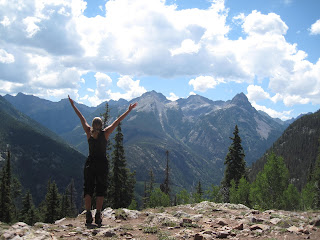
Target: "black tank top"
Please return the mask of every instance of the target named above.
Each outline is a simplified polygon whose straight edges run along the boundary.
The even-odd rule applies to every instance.
[[[105,161],[106,159],[106,147],[107,141],[105,138],[104,132],[102,131],[100,131],[96,140],[91,135],[89,139],[88,138],[89,150],[89,159],[95,161]]]

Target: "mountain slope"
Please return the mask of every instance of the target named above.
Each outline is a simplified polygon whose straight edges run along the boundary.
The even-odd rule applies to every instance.
[[[286,126],[258,112],[252,107],[247,98],[243,93],[236,95],[231,101],[213,101],[198,95],[190,96],[186,99],[180,99],[174,102],[170,101],[163,95],[154,91],[146,93],[130,102],[138,102],[138,106],[123,122],[124,143],[129,167],[137,173],[137,181],[147,180],[149,168],[154,170],[156,182],[163,182],[166,157],[165,152],[169,149],[169,154],[171,173],[171,183],[176,186],[189,188],[200,180],[206,185],[212,183],[219,184],[222,178],[224,170],[224,160],[231,142],[232,133],[236,124],[238,125],[244,148],[248,165],[260,158],[265,151],[282,133]],[[87,154],[88,149],[86,140],[79,120],[69,105],[62,106],[66,115],[74,114],[73,118],[69,117],[64,119],[56,118],[56,125],[61,125],[61,120],[66,125],[73,126],[71,131],[59,132],[52,128],[57,133],[67,141],[79,149],[82,153]],[[129,102],[123,100],[108,102],[111,110],[112,121],[127,109]],[[104,112],[105,103],[84,113],[89,124],[94,117]],[[23,110],[30,116],[38,115],[45,116],[44,111],[49,105],[30,114],[32,110]],[[5,97],[23,111],[22,106],[10,97]],[[46,124],[46,118],[34,118],[41,123]],[[65,99],[56,104],[61,106]],[[26,97],[24,102],[29,101]]]
[[[12,168],[15,174],[19,179],[24,189],[29,189],[33,196],[35,203],[38,204],[43,200],[46,192],[47,182],[50,179],[55,181],[60,191],[63,191],[72,178],[75,180],[77,192],[80,198],[82,191],[82,170],[85,157],[77,151],[67,145],[57,136],[49,130],[43,127],[38,123],[18,111],[8,102],[4,98],[0,96],[0,139],[1,159],[0,164],[1,166],[6,158],[5,152],[8,143],[11,152]]]
[[[317,156],[319,147],[320,125],[320,110],[315,113],[302,116],[291,124],[280,137],[266,153],[263,157],[253,164],[251,173],[251,177],[254,178],[258,172],[262,169],[266,161],[267,154],[273,151],[276,154],[283,157],[290,174],[290,177],[295,185],[301,189],[306,183],[310,169],[314,164]]]

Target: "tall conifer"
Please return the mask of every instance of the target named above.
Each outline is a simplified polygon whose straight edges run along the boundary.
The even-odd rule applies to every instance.
[[[58,189],[56,183],[54,182],[51,183],[50,179],[48,182],[47,193],[45,199],[45,222],[50,223],[52,223],[60,217],[60,194],[58,193]]]
[[[244,158],[245,156],[243,148],[241,144],[241,139],[239,135],[239,130],[237,124],[233,133],[234,136],[229,138],[233,141],[229,148],[229,151],[225,159],[225,163],[224,164],[226,165],[223,183],[225,187],[230,188],[232,179],[236,181],[234,182],[238,185],[240,178],[246,175],[246,164]]]
[[[167,149],[166,154],[166,161],[165,178],[164,183],[160,185],[160,187],[161,191],[168,195],[168,197],[170,192],[169,181],[169,152]]]
[[[133,199],[134,197],[135,173],[130,172],[130,171],[126,166],[126,162],[124,149],[123,144],[123,136],[121,128],[121,122],[117,127],[116,134],[114,138],[114,149],[112,153],[112,162],[113,166],[111,180],[111,185],[112,183],[111,189],[112,207],[117,209],[118,208],[128,207]]]
[[[12,213],[13,208],[13,204],[11,190],[11,157],[9,149],[7,152],[7,160],[5,166],[3,166],[1,174],[0,193],[0,221],[7,222],[5,223],[10,223],[13,219],[13,211]]]

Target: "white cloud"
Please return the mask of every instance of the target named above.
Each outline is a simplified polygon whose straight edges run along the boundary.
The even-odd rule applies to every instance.
[[[251,35],[252,34],[276,34],[283,35],[287,33],[288,27],[281,19],[280,16],[274,13],[270,13],[266,15],[262,14],[255,10],[253,12],[246,17],[243,26],[243,30],[247,33]]]
[[[313,36],[314,35],[320,34],[320,19],[318,20],[313,24],[311,25],[310,32]]]
[[[95,93],[98,98],[103,100],[108,98],[108,91],[110,86],[112,82],[112,80],[108,75],[103,73],[98,72],[95,74],[97,89],[96,87]]]
[[[9,26],[11,24],[10,19],[6,16],[4,16],[2,21],[0,23],[5,27]]]
[[[110,99],[117,100],[118,100],[121,98],[128,100],[130,100],[133,98],[141,96],[142,94],[146,92],[146,90],[144,87],[140,86],[140,80],[138,80],[134,81],[130,76],[121,76],[118,81],[117,84],[117,86],[125,91],[125,93],[116,92],[112,92],[110,89],[108,92]]]
[[[184,39],[186,40],[183,40],[180,47],[175,49],[170,50],[172,56],[182,54],[188,54],[197,53],[199,51],[200,47],[200,45],[195,43],[193,40],[189,39]]]
[[[270,99],[270,97],[269,93],[265,92],[261,86],[253,85],[249,85],[247,88],[247,93],[248,91],[247,97],[250,102],[255,101],[253,102],[266,99]]]
[[[198,77],[189,81],[189,85],[192,85],[195,91],[197,91],[204,92],[211,88],[213,88],[219,84],[225,81],[222,80],[224,79],[215,79],[214,77],[210,76],[200,76]]]
[[[175,101],[179,99],[179,97],[172,92],[171,91],[170,95],[171,96],[166,98],[171,101]]]
[[[90,88],[87,88],[87,91],[90,92],[94,92],[94,89]]]
[[[228,39],[230,28],[227,23],[228,12],[223,0],[212,1],[212,5],[207,9],[189,9],[179,10],[176,5],[167,5],[165,0],[127,0],[107,1],[103,8],[104,14],[89,18],[83,15],[87,3],[83,0],[50,0],[46,1],[30,0],[12,0],[10,1],[1,1],[0,16],[0,33],[1,37],[0,50],[0,79],[6,83],[8,93],[21,89],[18,85],[22,83],[26,90],[38,94],[45,94],[83,87],[81,77],[83,72],[112,72],[126,77],[119,79],[117,85],[121,91],[108,89],[108,79],[97,80],[102,89],[97,91],[98,97],[90,99],[95,103],[102,99],[121,97],[127,99],[138,95],[145,91],[138,80],[132,80],[132,76],[159,76],[165,78],[171,78],[183,76],[201,76],[189,81],[195,91],[205,91],[221,83],[232,81],[253,84],[255,77],[260,84],[266,78],[270,79],[268,89],[264,92],[274,96],[269,99],[275,102],[282,101],[287,105],[309,103],[320,104],[320,63],[313,64],[307,60],[307,53],[299,50],[296,44],[288,43],[285,37],[288,27],[278,14],[273,13],[263,14],[255,10],[247,15],[241,13],[232,20],[241,25],[245,36],[236,40]],[[311,34],[319,34],[319,20],[310,27]],[[263,96],[263,92],[256,88],[250,94],[261,94],[252,97]]]
[[[7,53],[4,49],[0,49],[0,63],[4,63],[6,64],[13,63],[15,60],[14,56],[11,54]]]
[[[133,98],[141,96],[142,94],[146,92],[146,90],[144,87],[140,86],[140,80],[134,80],[129,76],[126,75],[124,76],[119,77],[117,84],[118,87],[124,91],[124,93],[117,92],[113,92],[109,87],[112,81],[112,80],[108,75],[101,73],[96,73],[95,76],[97,80],[97,87],[95,91],[95,95],[90,97],[88,97],[88,101],[90,102],[92,106],[96,106],[102,102],[104,101],[113,100],[119,100],[120,98],[128,100],[130,100]],[[90,91],[89,89],[86,90]]]
[[[257,103],[253,102],[251,102],[252,105],[255,109],[260,110],[267,113],[267,114],[273,118],[279,118],[284,121],[293,118],[290,116],[293,110],[285,111],[280,112],[270,108],[268,108],[265,106],[258,105]]]
[[[27,17],[24,19],[23,20],[24,25],[25,23],[27,35],[28,38],[32,38],[40,29],[40,27],[35,23],[38,23],[42,21],[38,18],[34,17]]]

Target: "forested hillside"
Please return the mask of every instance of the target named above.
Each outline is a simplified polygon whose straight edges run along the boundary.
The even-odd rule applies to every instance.
[[[303,116],[292,123],[266,153],[263,157],[253,164],[250,176],[254,179],[258,172],[262,170],[264,164],[265,164],[267,155],[271,152],[273,152],[277,155],[282,156],[289,171],[292,182],[300,189],[305,185],[309,176],[311,170],[312,170],[317,157],[319,147],[320,127],[320,110],[315,113]]]
[[[200,180],[205,185],[210,185],[211,183],[220,184],[224,170],[224,159],[227,153],[230,140],[234,127],[238,125],[245,153],[245,159],[248,165],[260,158],[264,153],[282,133],[286,127],[286,125],[260,113],[253,108],[243,93],[238,94],[230,101],[213,101],[198,95],[194,95],[175,101],[168,100],[163,94],[151,91],[129,102],[138,102],[138,107],[123,121],[124,144],[129,167],[136,172],[136,179],[141,182],[147,179],[149,169],[153,170],[155,177],[155,182],[159,183],[163,182],[166,156],[165,152],[169,151],[171,182],[172,186],[191,188]],[[55,132],[80,151],[86,155],[88,150],[87,143],[79,120],[66,99],[55,103],[35,97],[22,94],[13,97],[7,94],[5,98],[26,114],[48,127]],[[121,99],[117,101],[108,101],[112,121],[125,111],[130,103],[125,100]],[[105,109],[105,102],[95,108],[90,108],[80,104],[77,104],[90,125],[93,118],[103,113]]]
[[[11,158],[13,173],[17,176],[21,183],[24,191],[29,189],[34,198],[34,202],[38,204],[43,200],[46,192],[47,184],[49,179],[56,182],[58,187],[63,191],[73,178],[79,199],[82,194],[82,171],[85,158],[82,154],[72,148],[65,143],[57,136],[49,130],[43,127],[38,123],[18,111],[8,102],[4,98],[0,96],[0,149],[1,153],[0,164],[0,169],[6,158],[6,151],[9,147],[11,154]]]

